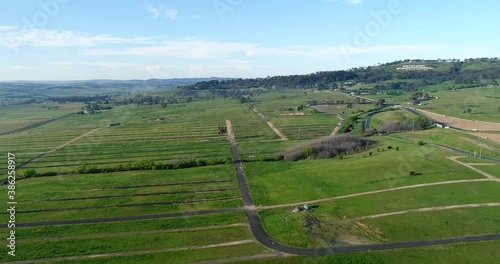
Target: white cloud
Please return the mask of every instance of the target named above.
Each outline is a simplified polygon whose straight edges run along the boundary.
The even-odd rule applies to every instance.
[[[34,70],[35,68],[30,66],[20,65],[15,65],[11,67],[13,68],[12,69],[19,71],[24,70]]]
[[[156,6],[152,5],[153,4],[148,4],[146,11],[151,13],[153,14],[153,18],[156,19],[163,16],[168,19],[171,20],[176,20],[178,16],[179,12],[176,9],[160,4]]]
[[[193,40],[186,40],[184,41],[170,41],[166,42],[162,45],[151,46],[130,48],[128,49],[93,49],[85,51],[84,55],[104,56],[115,55],[142,56],[152,56],[175,57],[193,59],[205,59],[225,57],[239,53],[247,53],[258,47],[256,44],[248,43],[226,42],[217,42]]]
[[[274,47],[265,47],[261,45],[253,43],[227,42],[219,42],[188,39],[187,40],[166,42],[162,45],[147,46],[122,49],[91,49],[83,51],[83,55],[100,56],[115,56],[122,55],[126,56],[159,57],[171,57],[187,59],[222,59],[240,55],[248,58],[251,57],[262,56],[267,57],[271,56],[292,57],[325,58],[333,58],[341,56],[347,56],[363,54],[398,51],[409,51],[407,52],[434,50],[442,48],[442,46],[436,45],[389,45],[357,47],[347,45],[331,46],[296,46]]]
[[[127,38],[115,37],[103,34],[94,35],[82,33],[77,33],[70,31],[60,31],[37,29],[32,30],[11,30],[5,33],[0,33],[0,43],[10,48],[17,48],[21,46],[50,47],[86,47],[97,46],[103,44],[142,44],[151,43],[151,38]]]
[[[0,25],[0,32],[11,31],[16,30],[16,27],[3,25]]]
[[[160,11],[159,12],[158,8],[153,7],[150,3],[146,9],[146,11],[152,13],[154,18],[156,19],[159,15]]]
[[[361,4],[365,1],[363,0],[329,0],[327,1],[334,2],[340,2],[350,4],[356,5],[359,4]]]
[[[176,20],[178,13],[178,11],[174,9],[167,8],[165,11],[166,12],[166,16],[171,20]]]

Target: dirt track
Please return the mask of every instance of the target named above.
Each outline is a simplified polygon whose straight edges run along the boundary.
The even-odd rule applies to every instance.
[[[340,121],[333,131],[330,136],[335,136],[338,132],[342,126],[344,121],[344,120],[341,116],[337,116],[340,120]]]
[[[45,157],[47,155],[55,152],[87,136],[100,130],[100,128],[98,128],[83,134],[73,139],[68,141],[61,145],[49,151],[45,152],[38,156],[21,164],[18,168],[21,168],[32,162],[34,162],[41,158]]]
[[[465,130],[473,130],[475,129],[483,131],[500,131],[500,123],[496,123],[479,121],[474,121],[470,120],[451,117],[423,110],[417,109],[420,112],[424,114],[434,120],[440,122],[445,123],[450,126]]]
[[[269,119],[260,113],[254,108],[253,107],[253,111],[257,113],[260,117],[264,119],[270,128],[284,141],[288,140],[288,138],[278,129],[269,121]]]
[[[489,207],[499,207],[500,203],[481,203],[483,204],[477,203],[479,204],[471,204],[457,205],[449,206],[431,207],[423,208],[394,212],[379,214],[360,217],[353,219],[354,220],[360,220],[371,219],[389,216],[405,214],[419,212],[424,212],[441,211],[445,210],[462,209],[468,208]]]
[[[267,123],[270,128],[281,138],[281,140],[285,141],[289,139],[279,130],[269,121]]]
[[[484,133],[470,133],[468,134],[473,135],[477,137],[487,139],[491,141],[493,141],[497,143],[500,143],[500,134]]]
[[[351,194],[340,196],[321,199],[309,201],[294,203],[276,205],[266,206],[261,206],[257,207],[257,210],[280,208],[298,206],[306,204],[312,204],[337,200],[350,198],[369,195],[387,192],[402,190],[432,186],[453,184],[468,183],[481,182],[496,181],[499,179],[493,178],[495,179],[490,178],[488,179],[481,179],[461,180],[440,182],[414,185],[398,187],[380,190]]]
[[[455,162],[472,170],[478,173],[479,173],[487,178],[488,178],[495,181],[500,182],[500,179],[488,173],[482,171],[466,163],[464,163],[460,161],[458,161],[458,158],[464,158],[460,156],[455,156],[457,157],[449,157],[447,158]]]
[[[214,248],[224,247],[256,243],[255,239],[248,239],[250,240],[245,240],[215,244],[203,246],[196,246],[176,248],[149,250],[138,251],[122,252],[103,254],[90,255],[82,256],[66,257],[52,258],[31,260],[19,261],[9,262],[15,264],[41,263],[70,261],[79,260],[86,260],[100,258],[118,257],[125,256],[132,256],[137,255],[152,254],[172,252],[181,251],[201,249]]]

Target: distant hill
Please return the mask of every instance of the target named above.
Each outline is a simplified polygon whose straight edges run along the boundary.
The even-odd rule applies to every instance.
[[[72,95],[73,96],[117,95],[138,93],[174,89],[180,86],[185,86],[194,84],[198,82],[209,81],[223,81],[233,79],[229,78],[210,77],[212,78],[185,78],[163,79],[135,80],[89,80],[67,81],[16,81],[0,82],[0,101],[4,104],[10,104],[17,103],[33,99],[41,99],[49,97]]]
[[[470,87],[488,85],[497,85],[500,80],[500,58],[479,58],[462,60],[453,59],[445,60],[402,60],[375,66],[354,68],[348,70],[319,72],[303,75],[278,76],[262,78],[202,81],[185,88],[196,90],[225,89],[241,89],[261,87],[278,89],[293,88],[306,89],[313,88],[322,90],[339,88],[350,86],[370,84],[374,87],[383,90],[393,90],[413,91],[423,86],[440,84],[445,83],[466,85]]]

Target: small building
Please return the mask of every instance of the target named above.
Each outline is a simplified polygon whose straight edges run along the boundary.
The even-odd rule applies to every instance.
[[[441,128],[448,129],[451,127],[445,123],[435,122],[437,123],[435,123],[437,127]]]

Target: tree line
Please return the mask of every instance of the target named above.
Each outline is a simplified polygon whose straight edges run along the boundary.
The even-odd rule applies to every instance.
[[[425,63],[433,67],[437,68],[441,66],[445,63],[450,68],[447,70],[410,71],[402,70],[397,70],[393,65],[409,62],[409,60],[390,63],[379,66],[361,67],[338,71],[325,71],[302,75],[277,76],[262,78],[237,79],[229,80],[215,80],[199,82],[184,88],[194,90],[222,90],[255,88],[280,89],[296,88],[303,89],[337,89],[344,85],[353,85],[357,83],[376,83],[380,84],[378,88],[386,90],[394,90],[415,91],[421,86],[441,84],[445,82],[453,82],[459,84],[479,85],[492,84],[498,84],[496,80],[500,78],[500,62],[498,58],[481,58],[477,59],[457,60],[449,60],[445,62],[438,60],[418,60],[412,62],[419,63]],[[400,79],[413,79],[418,81],[412,82],[383,83],[390,80],[398,80]]]

